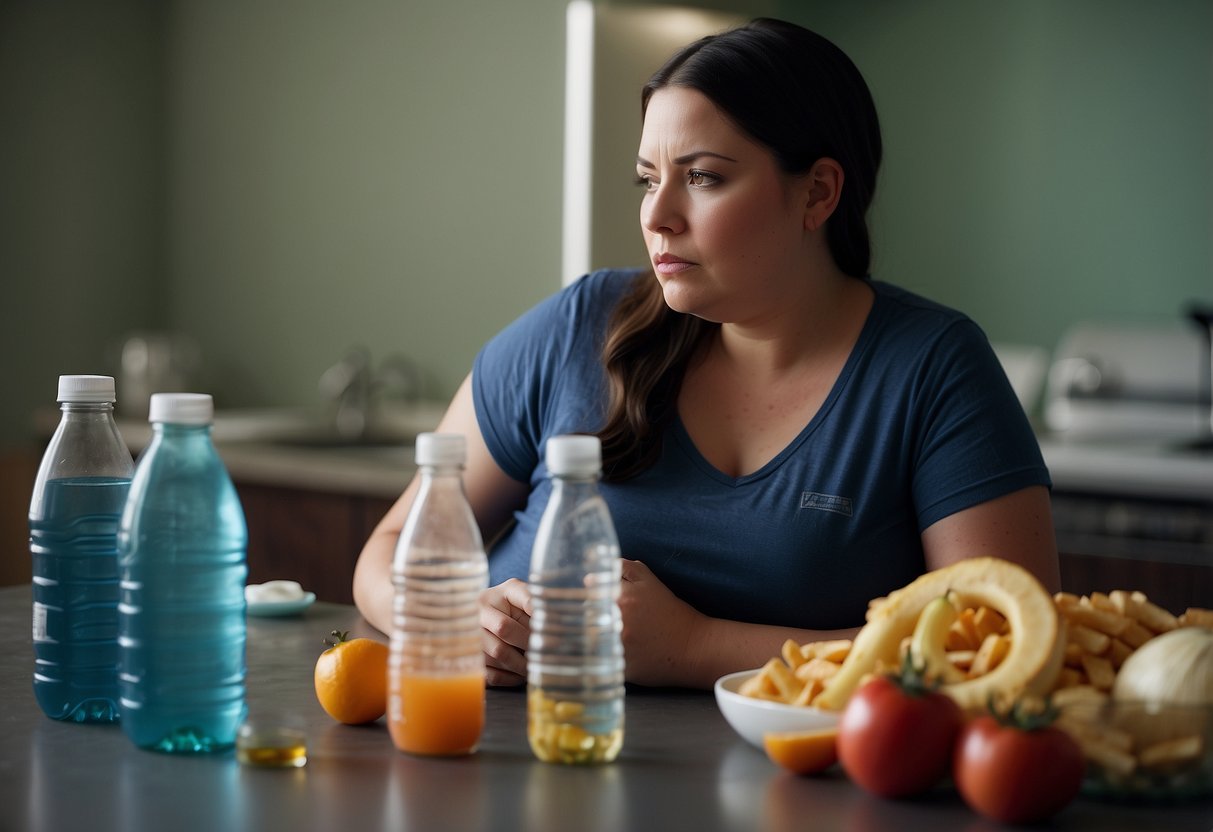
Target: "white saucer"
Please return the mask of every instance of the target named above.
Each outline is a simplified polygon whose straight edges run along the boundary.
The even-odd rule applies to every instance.
[[[306,592],[301,598],[277,601],[251,602],[247,603],[247,615],[261,617],[281,617],[300,614],[315,602],[316,596],[314,592]]]

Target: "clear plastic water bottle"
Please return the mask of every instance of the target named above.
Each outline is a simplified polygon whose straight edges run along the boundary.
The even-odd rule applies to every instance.
[[[553,489],[540,523],[533,550],[529,580],[533,608],[528,649],[528,738],[534,754],[543,761],[576,764],[611,762],[622,749],[624,730],[624,661],[618,600],[621,578],[620,550],[608,507],[598,492],[597,481],[601,465],[601,446],[597,436],[555,436],[547,442],[545,457]]]
[[[415,457],[420,473],[420,487],[400,535],[393,562],[394,602],[389,664],[388,729],[395,745],[402,751],[424,755],[464,755],[476,751],[485,721],[485,668],[479,620],[479,595],[487,584],[487,562],[478,525],[466,499],[461,477],[467,446],[463,435],[426,433],[417,436]]]
[[[58,394],[62,418],[45,452],[34,485],[29,516],[33,587],[34,693],[39,706],[51,718],[81,722],[112,722],[118,720],[118,593],[117,530],[135,465],[114,421],[115,385],[112,376],[64,375],[59,377]]]
[[[208,752],[232,746],[245,713],[245,595],[247,531],[242,508],[232,482],[212,442],[213,401],[207,394],[162,393],[151,396],[148,419],[153,425],[152,441],[139,459],[118,534],[120,581],[119,619],[121,720],[125,733],[138,747],[176,753]]]

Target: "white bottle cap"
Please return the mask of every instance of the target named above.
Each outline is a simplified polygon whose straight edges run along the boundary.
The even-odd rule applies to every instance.
[[[418,435],[415,442],[415,461],[418,466],[462,466],[466,458],[466,440],[463,435],[426,432]]]
[[[208,425],[212,423],[214,410],[213,397],[209,394],[187,393],[155,393],[150,396],[149,409],[149,422],[188,425]]]
[[[113,377],[96,375],[59,375],[57,402],[95,403],[115,402],[115,382]]]
[[[601,467],[601,441],[597,436],[585,435],[561,435],[549,439],[546,446],[545,458],[550,474],[557,476],[567,475],[576,476],[591,476],[598,473]]]

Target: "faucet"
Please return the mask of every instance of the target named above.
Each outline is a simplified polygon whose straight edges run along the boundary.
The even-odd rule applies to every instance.
[[[371,435],[373,409],[376,399],[388,391],[393,391],[400,400],[413,405],[420,399],[421,374],[415,363],[401,355],[390,355],[382,361],[377,372],[372,372],[371,352],[365,347],[357,346],[350,349],[343,358],[324,372],[319,381],[319,389],[325,400],[334,404],[333,425],[337,434],[344,439],[366,439]]]
[[[371,392],[371,360],[369,350],[364,347],[354,347],[339,361],[324,372],[319,379],[319,390],[326,400],[335,404],[333,423],[337,434],[345,438],[360,438],[367,435],[369,427]]]

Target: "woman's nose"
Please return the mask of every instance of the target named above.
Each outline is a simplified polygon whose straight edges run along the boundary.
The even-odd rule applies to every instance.
[[[640,217],[642,228],[651,233],[668,233],[677,234],[685,230],[686,224],[684,212],[679,202],[677,194],[674,190],[664,185],[658,185],[654,190],[646,192],[641,204]]]

